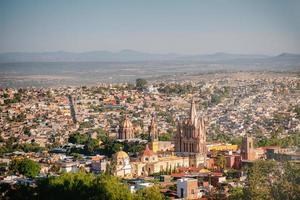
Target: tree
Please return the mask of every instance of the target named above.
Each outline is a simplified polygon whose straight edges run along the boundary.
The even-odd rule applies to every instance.
[[[39,180],[37,184],[38,186],[37,191],[39,199],[52,200],[56,200],[71,199],[75,200],[84,199],[92,199],[94,196],[93,189],[93,185],[95,180],[95,176],[91,174],[84,173],[83,171],[79,173],[65,173],[58,177],[51,177]]]
[[[233,169],[228,169],[226,172],[226,178],[229,179],[235,179],[239,178],[241,173],[240,172],[239,170]]]
[[[9,184],[5,183],[6,184],[1,183],[0,188],[0,195],[5,195],[0,197],[2,198],[0,199],[13,200],[37,200],[37,195],[34,187],[31,187],[27,185],[21,184],[14,184],[13,186]]]
[[[121,183],[117,177],[104,174],[97,177],[93,185],[94,185],[94,189],[93,194],[94,192],[95,199],[100,200],[129,200],[133,199],[133,195],[130,192],[128,188],[125,184]]]
[[[300,105],[299,105],[295,107],[294,112],[296,113],[296,117],[299,118],[300,118]],[[300,85],[300,84],[299,83],[299,85]]]
[[[164,198],[164,197],[160,192],[158,187],[154,186],[153,187],[149,187],[138,190],[136,194],[134,199],[137,200],[163,200]]]
[[[126,143],[122,144],[124,145],[124,151],[125,151],[129,153],[137,154],[141,152],[145,149],[145,144],[142,144],[138,142],[134,142],[132,143]]]
[[[171,141],[173,136],[173,133],[172,132],[168,132],[164,134],[158,136],[159,141]]]
[[[215,94],[211,96],[211,103],[216,105],[220,103],[221,101],[221,97],[218,95]]]
[[[97,147],[99,147],[99,141],[96,139],[89,138],[86,142],[84,146],[84,150],[86,154],[90,154],[94,152]]]
[[[231,200],[243,200],[245,199],[244,192],[242,187],[233,187],[235,188],[231,188],[229,192],[229,196],[228,199]]]
[[[139,78],[137,79],[136,80],[136,88],[139,89],[145,89],[147,84],[147,81],[144,79]]]
[[[88,136],[85,134],[81,134],[78,132],[74,133],[69,136],[68,142],[75,144],[83,144],[88,140]]]
[[[4,199],[31,199],[35,200],[39,199],[48,200],[62,200],[66,199],[79,200],[85,199],[94,200],[143,200],[149,199],[160,200],[164,199],[160,193],[158,188],[156,187],[142,189],[135,194],[131,194],[129,190],[127,185],[121,182],[119,178],[107,174],[95,175],[91,173],[79,172],[77,173],[65,173],[59,176],[53,177],[49,177],[37,180],[36,187],[33,187],[25,185],[21,187],[9,187],[9,185],[0,188],[4,195]]]
[[[37,143],[33,142],[31,143],[27,143],[19,145],[18,146],[18,147],[16,148],[21,149],[25,152],[40,152],[45,149],[43,147],[39,147],[41,146]]]
[[[100,153],[104,154],[109,157],[115,153],[121,150],[122,149],[124,149],[124,145],[122,143],[109,140],[106,144],[105,143],[104,149],[100,149],[103,151]]]
[[[271,180],[273,175],[274,175],[276,163],[273,161],[267,161],[259,160],[254,162],[252,167],[249,168],[248,173],[248,186],[245,190],[245,199],[263,199],[267,200],[272,199],[271,192],[271,184],[272,186]]]
[[[32,160],[26,158],[24,159],[16,159],[11,162],[9,168],[12,172],[21,174],[27,177],[31,178],[35,177],[39,174],[40,170],[41,169],[39,164],[36,162]]]
[[[292,200],[295,199],[300,199],[300,168],[297,164],[286,162],[288,163],[284,163],[283,168],[283,173],[278,173],[279,179],[275,182],[272,185],[271,190],[272,196],[273,196],[275,200],[288,199]]]
[[[217,157],[216,164],[218,167],[218,169],[223,171],[225,169],[226,165],[226,159],[224,155],[221,155]]]
[[[98,139],[103,142],[105,143],[108,142],[109,139],[108,134],[109,133],[105,132],[102,128],[98,128],[94,130],[97,132],[97,139]]]
[[[83,156],[81,154],[77,153],[72,153],[69,155],[73,156],[73,160],[83,160]]]
[[[300,199],[300,186],[299,188],[300,180],[300,167],[293,163],[277,163],[274,161],[265,161],[261,160],[253,163],[253,165],[248,171],[248,186],[244,190],[245,199],[258,199],[275,200],[288,199],[293,200]]]
[[[24,132],[24,134],[30,137],[31,135],[30,129],[27,127],[25,127]]]

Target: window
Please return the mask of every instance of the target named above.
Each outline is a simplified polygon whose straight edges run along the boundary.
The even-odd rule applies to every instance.
[[[194,189],[192,189],[191,192],[191,194],[195,194]]]
[[[180,188],[180,198],[183,198],[184,196],[184,189],[182,188]]]

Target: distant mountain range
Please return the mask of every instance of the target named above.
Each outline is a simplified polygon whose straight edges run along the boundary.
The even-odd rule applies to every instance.
[[[300,54],[283,53],[277,56],[256,55],[248,54],[250,55],[242,54],[234,54],[219,52],[219,53],[204,55],[191,55],[169,54],[164,54],[146,53],[137,51],[129,50],[123,50],[118,52],[102,51],[94,51],[78,53],[61,51],[53,52],[40,52],[38,53],[34,52],[32,53],[18,52],[0,53],[0,63],[11,62],[90,62],[118,62],[141,61],[166,61],[170,60],[193,61],[205,62],[214,63],[214,62],[218,63],[222,62],[223,63],[270,63],[274,62],[279,63],[285,63],[300,64]]]

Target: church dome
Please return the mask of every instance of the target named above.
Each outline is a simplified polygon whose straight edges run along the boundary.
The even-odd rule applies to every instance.
[[[128,154],[126,152],[122,151],[119,151],[115,153],[114,157],[117,159],[125,159],[129,158]]]

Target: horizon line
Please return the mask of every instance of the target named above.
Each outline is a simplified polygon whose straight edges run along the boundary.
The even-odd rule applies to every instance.
[[[284,51],[277,53],[243,53],[224,51],[218,51],[203,53],[187,53],[167,52],[160,52],[146,51],[130,49],[122,49],[114,51],[110,50],[102,50],[98,49],[100,50],[95,50],[77,51],[59,50],[39,51],[1,51],[0,54],[19,53],[71,53],[78,54],[82,53],[99,52],[118,53],[120,53],[126,51],[130,51],[140,53],[151,54],[155,54],[168,55],[173,54],[181,56],[185,56],[202,55],[206,55],[225,54],[246,55],[252,55],[271,56],[277,56],[283,54],[299,54],[300,56],[300,52],[294,52]]]

